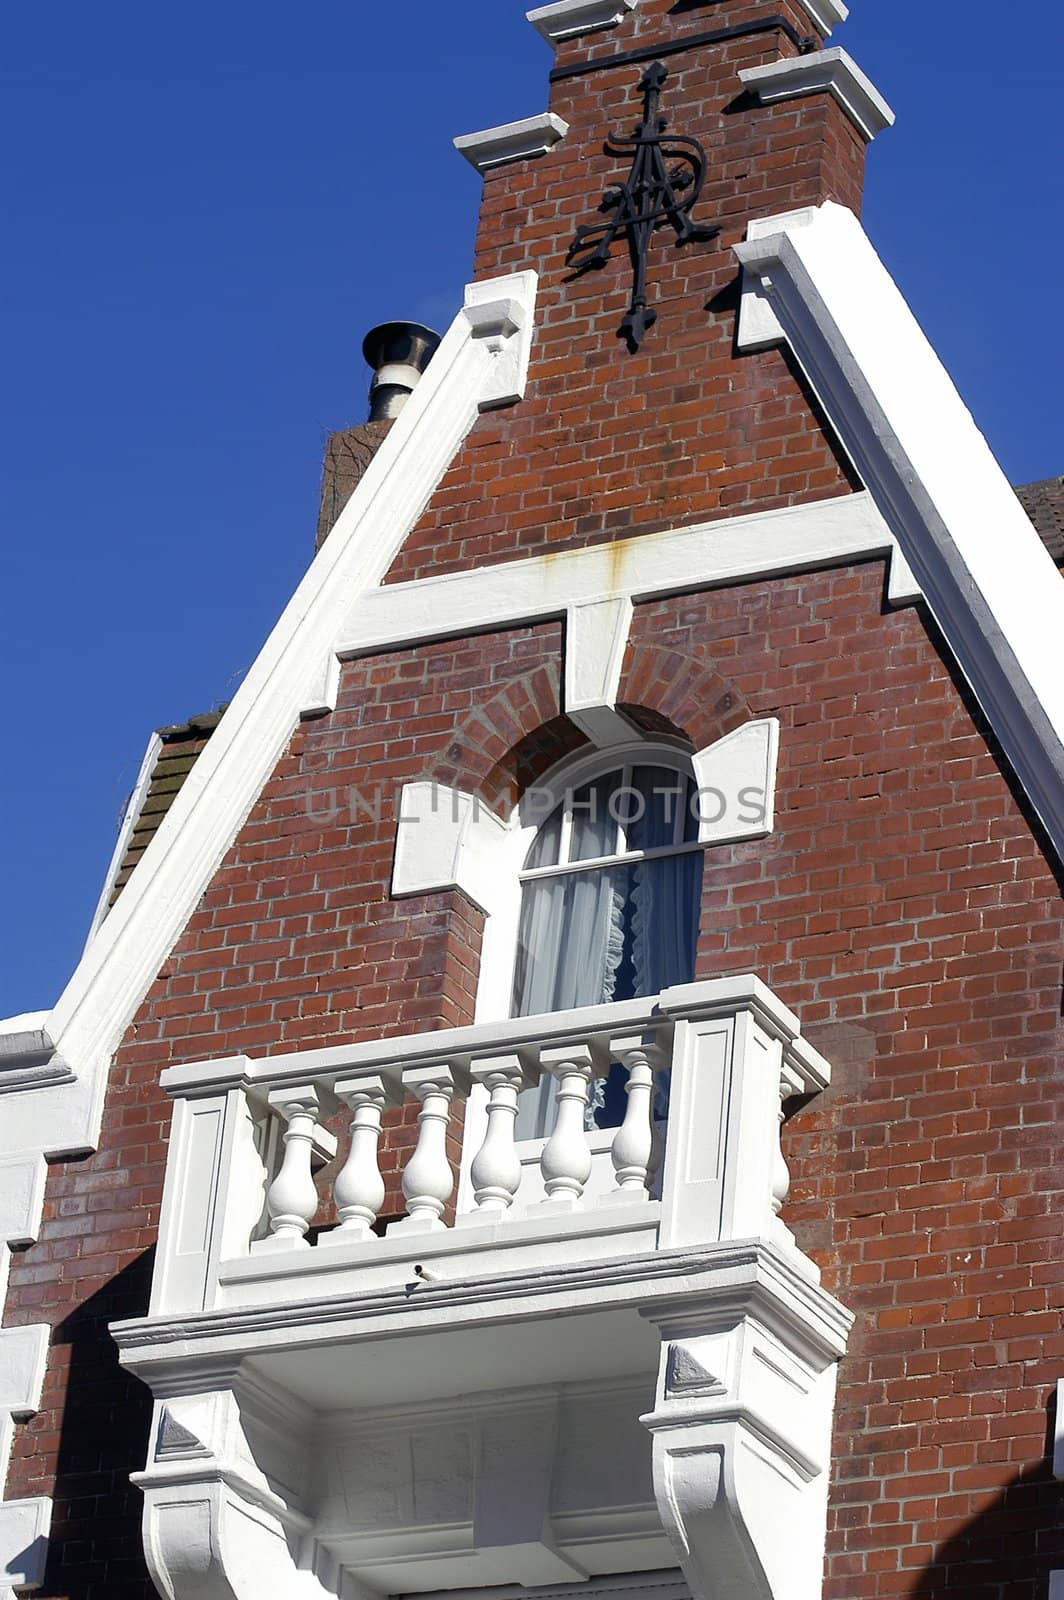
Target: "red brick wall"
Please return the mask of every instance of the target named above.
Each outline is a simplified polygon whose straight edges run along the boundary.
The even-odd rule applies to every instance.
[[[609,539],[701,519],[845,494],[853,486],[849,472],[794,369],[778,350],[735,357],[737,264],[731,252],[752,219],[834,199],[859,211],[865,144],[830,95],[818,95],[766,108],[747,103],[737,71],[795,52],[779,32],[700,47],[669,58],[663,105],[673,132],[699,138],[708,152],[708,177],[694,220],[723,226],[717,241],[676,248],[671,228],[658,233],[651,244],[649,284],[658,319],[635,356],[616,336],[632,282],[626,247],[619,243],[608,266],[572,281],[565,257],[577,225],[596,221],[603,189],[627,175],[626,164],[602,153],[607,132],[630,133],[641,112],[640,65],[611,68],[553,85],[549,107],[570,124],[570,133],[549,155],[495,169],[485,177],[475,270],[479,278],[533,268],[540,274],[537,324],[526,397],[519,407],[482,416],[391,571],[391,581]],[[733,4],[666,18],[668,7],[657,2],[594,47],[596,57],[765,15],[766,7]],[[587,41],[567,45],[557,56],[560,66],[588,55]],[[780,9],[805,33],[810,25],[804,10],[785,3]]]

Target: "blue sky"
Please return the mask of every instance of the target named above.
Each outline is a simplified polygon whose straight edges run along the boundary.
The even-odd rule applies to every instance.
[[[3,382],[0,391],[0,681],[5,755],[0,793],[0,1015],[52,1004],[77,960],[126,798],[151,729],[212,706],[232,693],[312,554],[323,436],[364,416],[363,332],[393,315],[447,325],[468,277],[480,180],[451,149],[451,135],[524,116],[545,106],[549,51],[524,20],[521,0],[419,0],[385,8],[365,1],[193,0],[172,8],[120,0],[55,0],[49,5],[9,7],[0,26],[0,134],[8,154],[3,177]],[[851,0],[853,19],[836,33],[896,108],[899,123],[871,151],[865,223],[1014,482],[1064,472],[1058,398],[1064,339],[1058,307],[1062,233],[1060,125],[1064,86],[1064,22],[1058,5],[1039,0],[1011,18],[987,0],[903,7],[894,0]]]

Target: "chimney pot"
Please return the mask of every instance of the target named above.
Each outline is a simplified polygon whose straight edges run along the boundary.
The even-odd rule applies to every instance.
[[[413,321],[393,321],[376,326],[367,334],[363,343],[363,355],[374,373],[369,392],[371,422],[394,419],[399,414],[439,345],[441,337],[431,329]]]

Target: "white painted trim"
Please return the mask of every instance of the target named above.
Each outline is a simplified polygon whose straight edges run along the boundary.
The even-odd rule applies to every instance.
[[[638,6],[640,0],[555,0],[526,13],[526,18],[548,43],[555,45],[565,40],[589,33],[615,27]]]
[[[148,742],[133,789],[126,804],[113,851],[105,875],[103,885],[86,938],[86,947],[91,942],[107,913],[109,900],[136,824],[147,796],[157,760],[163,742],[158,732],[154,732]]]
[[[573,607],[623,598],[638,602],[760,578],[841,565],[878,556],[893,560],[898,546],[869,494],[858,493],[800,506],[736,516],[579,549],[381,587],[363,596],[357,607],[352,607],[337,651],[343,658],[371,654],[379,650],[565,616]]]
[[[738,76],[748,90],[764,105],[816,93],[827,92],[833,96],[867,141],[871,141],[880,132],[893,125],[896,115],[871,81],[844,49],[835,47],[810,54],[784,58],[774,62],[740,70]]]
[[[849,14],[849,7],[841,0],[798,0],[822,34],[829,37],[834,27],[845,21]]]
[[[477,132],[455,137],[453,143],[456,150],[482,174],[498,166],[546,154],[568,134],[569,124],[553,112],[547,111],[524,119]]]
[[[624,658],[633,616],[633,606],[630,596],[615,599],[597,600],[568,606],[566,613],[564,668],[564,710],[593,743],[601,747],[630,742],[633,729],[615,710]]]
[[[25,1013],[0,1023],[0,1097],[26,1090],[49,1086],[70,1081],[74,1075],[57,1052],[49,1028],[50,1013],[41,1011]],[[0,1148],[4,1147],[0,1133]]]
[[[47,1167],[42,1155],[36,1152],[0,1157],[0,1243],[22,1248],[33,1243],[37,1237],[44,1200]]]
[[[498,891],[495,875],[497,852],[505,837],[506,827],[478,797],[435,783],[406,784],[401,795],[392,880],[392,896],[399,897],[458,889],[488,914]]]
[[[747,722],[691,757],[700,800],[699,842],[709,845],[766,837],[774,830],[774,808],[780,725],[776,717]]]
[[[778,230],[736,246],[736,254],[770,305],[779,327],[899,545],[947,642],[1015,769],[1059,856],[1064,857],[1064,678],[1060,648],[1064,635],[1064,582],[941,363],[852,213],[829,202],[804,226],[781,219]]]
[[[1064,1480],[1064,1378],[1057,1382],[1053,1461],[1053,1475],[1059,1480]]]

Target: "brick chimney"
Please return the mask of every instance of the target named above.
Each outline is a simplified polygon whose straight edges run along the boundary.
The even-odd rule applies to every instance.
[[[366,422],[329,434],[324,457],[319,516],[315,548],[320,549],[440,343],[437,333],[416,322],[401,321],[382,324],[369,331],[363,343],[363,354],[373,373],[370,388],[370,417]]]

